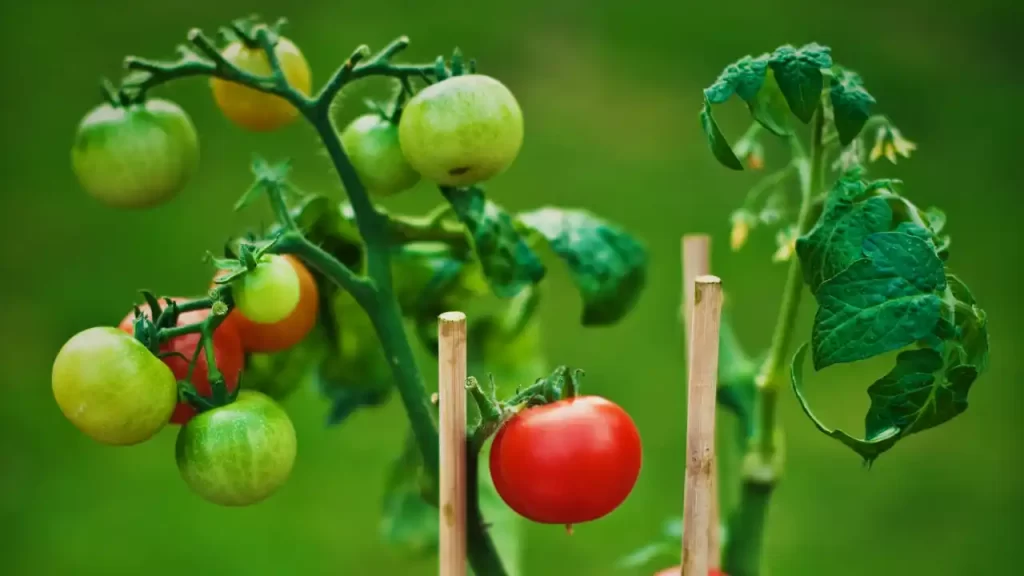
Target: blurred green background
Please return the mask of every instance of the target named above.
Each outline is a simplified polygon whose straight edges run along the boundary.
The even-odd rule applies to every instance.
[[[1022,6],[1017,0],[958,2],[945,11],[929,0],[893,2],[761,1],[706,2],[549,0],[508,2],[295,2],[290,6],[266,0],[187,2],[7,2],[0,9],[4,71],[0,213],[4,314],[0,328],[3,404],[0,408],[0,550],[6,575],[91,574],[436,574],[434,561],[408,562],[376,538],[381,486],[406,427],[398,401],[328,431],[322,425],[326,404],[308,389],[286,402],[299,434],[300,454],[290,482],[270,501],[242,510],[215,508],[189,493],[174,468],[172,430],[141,446],[117,450],[93,443],[62,418],[49,391],[51,358],[66,339],[86,326],[116,323],[142,287],[185,296],[203,291],[210,271],[200,257],[264,213],[232,214],[230,206],[251,181],[246,166],[253,152],[294,158],[299,185],[342,195],[311,130],[300,123],[272,135],[247,134],[220,117],[202,80],[186,81],[158,91],[186,107],[200,130],[203,159],[199,175],[176,202],[135,214],[107,208],[85,196],[70,172],[69,151],[76,122],[98,101],[97,78],[118,75],[124,54],[169,57],[190,26],[209,30],[247,12],[291,19],[287,34],[303,47],[319,84],[360,42],[375,48],[403,33],[414,41],[405,58],[427,61],[457,45],[515,91],[525,112],[527,139],[515,166],[488,187],[495,200],[517,210],[547,203],[588,207],[638,232],[652,250],[650,285],[636,311],[617,327],[587,330],[577,325],[578,298],[557,266],[544,311],[549,359],[587,369],[587,390],[611,397],[632,413],[645,440],[645,464],[634,494],[618,511],[567,536],[561,527],[529,526],[525,546],[527,575],[614,575],[613,561],[658,536],[664,520],[681,509],[684,438],[684,368],[678,320],[680,234],[690,231],[714,234],[713,270],[724,278],[740,336],[751,349],[768,344],[785,269],[770,262],[772,234],[755,232],[749,248],[730,254],[727,218],[754,179],[719,167],[706,148],[697,120],[702,89],[733,59],[783,44],[817,41],[831,45],[836,60],[861,72],[880,105],[920,148],[911,160],[881,171],[905,179],[909,197],[947,210],[954,239],[951,266],[969,284],[991,318],[992,368],[974,387],[969,411],[944,427],[908,439],[867,470],[852,452],[815,431],[787,391],[781,404],[789,462],[771,513],[765,560],[772,575],[952,575],[1010,573],[1024,562],[1019,530],[1024,511],[1020,421],[1024,357],[1015,352],[1021,323],[1019,198]],[[817,374],[807,386],[818,411],[830,423],[859,431],[867,401],[865,387],[887,367],[874,363]],[[423,184],[393,207],[423,210],[440,198]],[[805,301],[799,338],[808,336],[812,309]],[[354,92],[342,114],[359,113],[361,92]],[[724,115],[723,127],[735,137],[741,126]]]

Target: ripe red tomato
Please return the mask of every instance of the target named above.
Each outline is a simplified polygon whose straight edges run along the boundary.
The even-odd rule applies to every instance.
[[[642,457],[641,439],[633,420],[621,407],[604,398],[593,396],[581,396],[527,409],[508,420],[495,435],[490,456],[490,470],[496,489],[506,503],[519,514],[535,522],[570,525],[590,521],[605,516],[619,506],[633,489],[641,469]]]
[[[233,391],[237,388],[238,380],[244,364],[244,354],[240,338],[234,326],[225,320],[214,333],[214,352],[218,369],[222,372],[228,391]],[[200,334],[194,333],[171,338],[161,346],[161,352],[178,352],[186,358],[191,359],[201,338]],[[201,352],[192,375],[191,382],[200,396],[212,397],[212,391],[208,377],[208,365],[205,352]],[[171,370],[177,380],[185,380],[188,374],[189,361],[177,355],[165,356],[162,360]],[[196,415],[196,409],[186,402],[178,402],[169,422],[175,424],[184,424]],[[211,310],[199,310],[179,314],[177,326],[192,324],[205,320]],[[134,334],[134,311],[128,314],[119,324],[118,328],[129,334]],[[152,319],[149,307],[144,305],[139,308]],[[175,301],[182,302],[184,298],[176,298]]]
[[[316,324],[319,310],[319,294],[315,279],[303,263],[298,259],[290,255],[285,255],[284,259],[290,263],[297,273],[299,280],[299,302],[288,316],[274,323],[257,323],[245,317],[237,308],[231,312],[226,323],[232,323],[240,336],[244,350],[248,352],[278,352],[292,347],[304,339]]]

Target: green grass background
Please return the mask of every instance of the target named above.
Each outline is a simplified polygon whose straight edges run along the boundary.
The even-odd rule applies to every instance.
[[[814,430],[787,390],[780,404],[789,461],[771,512],[765,559],[772,575],[956,575],[1011,573],[1024,562],[1021,433],[1022,385],[1020,259],[1020,184],[1021,20],[1024,4],[1011,0],[977,0],[941,10],[933,0],[842,2],[708,2],[547,0],[508,2],[334,2],[311,0],[288,9],[289,33],[307,53],[317,84],[361,42],[377,48],[401,33],[414,40],[406,58],[427,61],[456,45],[479,60],[481,70],[504,80],[519,96],[526,118],[526,142],[515,165],[488,187],[494,199],[515,210],[551,204],[587,207],[638,232],[651,250],[650,286],[633,314],[615,328],[583,329],[577,325],[578,299],[561,270],[553,266],[551,295],[543,306],[550,360],[586,368],[588,391],[614,398],[633,414],[645,441],[645,463],[637,488],[620,510],[567,536],[560,527],[529,526],[524,546],[527,575],[611,575],[613,560],[657,536],[665,517],[680,511],[684,439],[683,365],[678,320],[680,234],[703,231],[714,235],[713,270],[724,278],[741,338],[751,348],[768,344],[785,269],[770,262],[772,235],[755,233],[749,248],[732,255],[727,248],[728,215],[754,180],[715,164],[697,123],[702,88],[737,56],[815,40],[832,46],[836,60],[861,72],[880,105],[920,147],[912,160],[879,172],[905,178],[907,194],[920,204],[944,207],[954,239],[951,266],[967,281],[991,317],[992,367],[975,386],[967,413],[940,429],[907,439],[867,471],[853,453]],[[70,173],[69,151],[76,122],[97,101],[99,75],[117,75],[124,54],[169,57],[192,25],[209,29],[250,11],[277,18],[284,3],[262,0],[109,2],[11,2],[0,8],[3,73],[0,227],[3,317],[0,327],[0,508],[2,572],[13,575],[328,574],[434,574],[434,561],[409,562],[378,542],[376,529],[382,482],[406,428],[398,401],[329,431],[321,426],[325,404],[308,390],[286,402],[299,434],[299,458],[289,484],[267,503],[241,510],[215,508],[189,493],[176,474],[171,429],[145,445],[124,449],[101,447],[77,432],[60,416],[49,389],[50,362],[64,340],[87,326],[117,322],[143,286],[174,295],[202,292],[209,272],[200,256],[266,213],[233,214],[231,204],[250,182],[247,166],[251,153],[294,157],[299,185],[342,196],[312,131],[301,123],[269,136],[244,133],[219,116],[201,79],[159,90],[188,109],[201,133],[202,163],[198,176],[175,202],[136,214],[109,209],[86,197]],[[826,421],[859,430],[867,400],[864,389],[886,366],[876,363],[822,372],[808,384],[811,398]],[[440,199],[424,184],[392,207],[423,210]],[[357,114],[364,90],[349,93],[343,115]],[[808,336],[813,308],[805,301],[798,340]],[[741,116],[724,115],[723,128],[736,136]]]

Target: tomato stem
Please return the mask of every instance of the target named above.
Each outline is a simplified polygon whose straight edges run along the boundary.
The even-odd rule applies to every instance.
[[[762,542],[769,503],[782,466],[781,442],[776,423],[776,406],[780,384],[785,378],[786,357],[791,346],[803,290],[803,279],[799,259],[793,254],[789,265],[783,296],[768,356],[756,380],[756,399],[757,415],[755,435],[744,458],[740,499],[737,509],[730,520],[729,539],[725,552],[724,568],[731,576],[757,576],[760,572]],[[824,188],[826,147],[823,143],[825,119],[820,106],[812,120],[812,130],[809,156],[796,136],[791,138],[793,161],[800,178],[801,199],[797,226],[799,235],[805,234],[814,224],[814,193]]]

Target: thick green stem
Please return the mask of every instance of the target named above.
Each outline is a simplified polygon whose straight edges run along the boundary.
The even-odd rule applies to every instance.
[[[782,465],[780,439],[776,426],[776,405],[781,383],[785,378],[786,359],[792,342],[804,284],[799,260],[794,254],[789,265],[782,303],[777,320],[768,357],[757,380],[756,394],[757,418],[754,438],[744,459],[740,501],[736,512],[731,519],[729,545],[726,550],[725,569],[731,576],[757,576],[760,572],[762,542],[770,499]],[[825,155],[824,136],[824,117],[819,108],[812,121],[812,134],[809,158],[795,137],[793,141],[794,162],[799,173],[801,198],[797,227],[801,236],[813,225],[813,194],[823,188]]]

